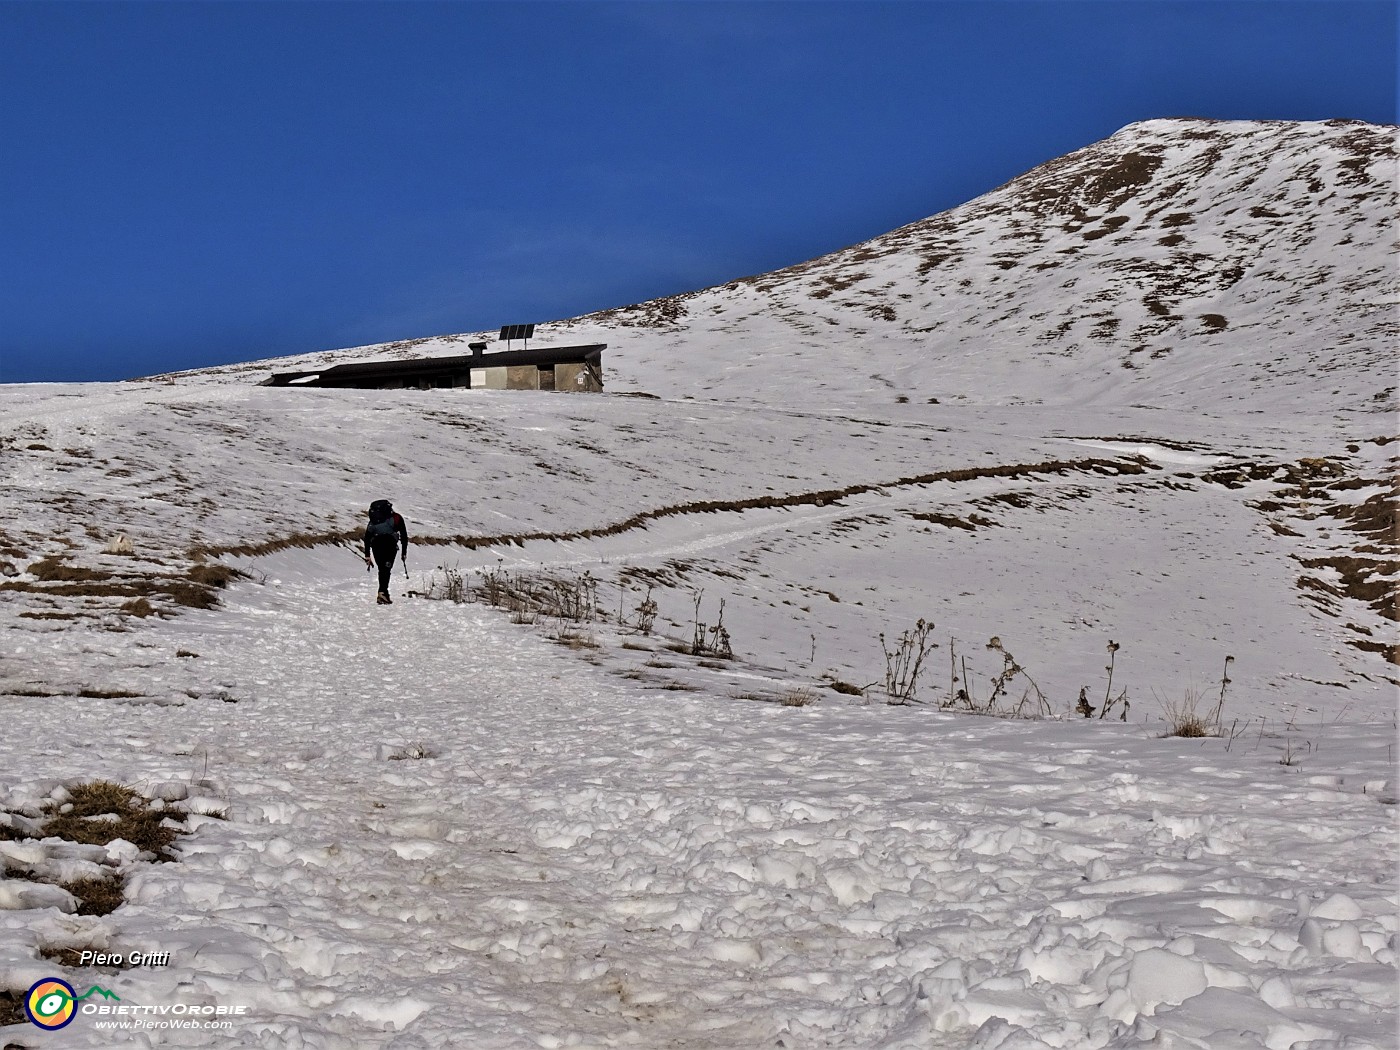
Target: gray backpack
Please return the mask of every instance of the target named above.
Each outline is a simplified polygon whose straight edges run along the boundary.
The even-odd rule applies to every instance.
[[[395,516],[391,503],[387,500],[381,499],[373,502],[369,509],[369,523],[367,533],[371,543],[377,543],[385,541],[397,541],[397,529],[395,523]]]

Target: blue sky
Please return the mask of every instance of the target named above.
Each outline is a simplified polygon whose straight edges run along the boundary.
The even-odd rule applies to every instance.
[[[561,317],[728,281],[823,254],[961,203],[1044,161],[1153,116],[1396,121],[1397,3],[1338,0],[971,0],[967,2],[576,2],[0,3],[0,382],[94,380]]]

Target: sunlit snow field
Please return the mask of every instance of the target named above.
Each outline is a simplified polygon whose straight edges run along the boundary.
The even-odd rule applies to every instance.
[[[223,591],[220,608],[140,619],[114,613],[116,598],[6,594],[3,692],[52,691],[0,698],[10,722],[0,806],[30,815],[64,783],[106,777],[216,816],[190,817],[176,863],[153,864],[108,848],[127,874],[127,904],[107,916],[81,916],[6,879],[4,983],[19,991],[56,969],[38,950],[60,946],[171,952],[168,967],[75,971],[135,1004],[244,1004],[232,1030],[124,1032],[122,1045],[807,1047],[1130,1046],[1164,1031],[1199,1046],[1389,1046],[1394,1017],[1394,690],[1385,665],[1296,587],[1298,545],[1247,504],[1271,492],[1268,481],[1233,489],[1201,477],[1224,463],[1293,461],[1339,441],[1332,425],[1240,436],[1221,421],[1153,417],[1168,445],[1145,440],[1143,420],[1115,411],[1068,421],[1035,410],[894,409],[878,416],[631,398],[479,392],[349,392],[145,385],[3,390],[6,431],[45,449],[6,449],[7,543],[95,567],[166,573],[197,543],[215,549],[355,526],[370,498],[390,496],[417,538],[582,532],[659,507],[861,487],[827,503],[666,515],[614,535],[478,547],[415,544],[386,609],[351,551],[330,545],[222,557],[251,575]],[[598,617],[559,645],[560,625],[515,623],[498,608],[415,598],[446,566],[463,573],[547,571],[598,580]],[[1054,706],[1053,718],[1014,721],[945,712],[951,647],[980,695],[1003,665],[992,635],[1024,665]],[[923,616],[937,625],[917,705],[888,706],[879,634],[892,639]],[[1164,738],[1166,709],[1193,688],[1212,706],[1231,655],[1221,738]],[[722,598],[735,660],[689,656],[697,591],[708,623]],[[1112,691],[1129,690],[1127,721],[1076,717],[1078,688],[1103,701],[1109,640],[1118,642]],[[7,864],[52,875],[83,847],[0,841]],[[20,1045],[113,1046],[114,1035],[83,1015],[60,1034],[6,1030]],[[1059,462],[1065,469],[896,485],[935,472]],[[632,617],[649,579],[661,611],[649,637],[614,621]],[[134,556],[100,553],[118,531],[133,539]],[[862,698],[833,691],[832,682],[874,686]],[[75,621],[24,616],[57,608],[81,613]]]
[[[608,394],[265,389],[268,373],[347,360],[463,353],[464,334],[109,385],[0,386],[0,1046],[667,1048],[1390,1050],[1397,1046],[1397,777],[1394,130],[1347,123],[1152,121],[1069,156],[951,212],[779,273],[540,328],[540,344],[603,341]],[[127,840],[93,842],[110,813],[79,813],[95,779],[126,785],[176,833],[167,861]],[[370,501],[383,496],[405,516],[414,545],[384,607],[352,546]],[[504,580],[589,593],[587,615],[573,619],[424,597],[460,580],[474,599]],[[51,1034],[23,1020],[25,991],[60,976],[90,1010]],[[922,620],[926,662],[891,695],[891,657]],[[163,965],[83,966],[81,952],[169,954]],[[99,1023],[224,1018],[228,1027],[98,1027]],[[693,651],[722,621],[733,652]],[[1194,713],[1207,736],[1169,735]],[[125,895],[93,907],[92,881]]]

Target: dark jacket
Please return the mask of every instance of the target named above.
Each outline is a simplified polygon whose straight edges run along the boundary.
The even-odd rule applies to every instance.
[[[392,515],[392,520],[397,539],[397,545],[401,545],[405,558],[409,542],[404,519],[395,511]],[[370,554],[372,543],[371,526],[367,524],[363,539],[364,549],[366,557]],[[372,538],[373,542],[383,547],[389,546],[382,536]]]

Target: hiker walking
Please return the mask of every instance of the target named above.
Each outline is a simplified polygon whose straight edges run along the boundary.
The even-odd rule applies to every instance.
[[[394,511],[389,500],[379,498],[370,505],[368,522],[364,535],[364,555],[367,571],[378,563],[378,604],[390,604],[389,581],[396,553],[401,543],[405,568],[408,543],[408,536],[403,518]]]

